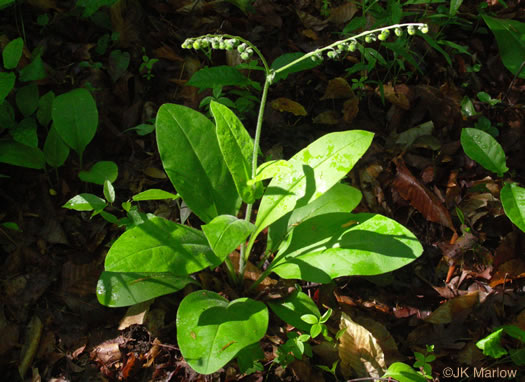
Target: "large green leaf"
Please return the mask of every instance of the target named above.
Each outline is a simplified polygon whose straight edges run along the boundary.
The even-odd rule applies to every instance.
[[[515,75],[517,74],[525,60],[525,23],[515,20],[495,18],[487,15],[482,15],[483,18],[495,37],[499,48],[501,58],[506,68]],[[519,74],[519,78],[525,78],[525,70],[521,70]]]
[[[249,85],[257,87],[259,84],[251,80],[245,76],[238,70],[230,66],[215,66],[211,67],[205,67],[196,72],[187,83],[187,85],[197,87],[200,89],[213,89],[218,87],[231,86],[247,86]]]
[[[229,302],[218,294],[210,291],[196,291],[186,296],[180,304],[177,314],[177,341],[184,359],[197,372],[203,374],[211,374],[225,365],[231,360],[244,348],[257,342],[265,335],[268,324],[268,311],[266,306],[261,302],[246,298],[242,298]]]
[[[81,156],[85,148],[93,138],[96,132],[98,124],[98,112],[96,104],[90,92],[83,88],[79,88],[58,96],[53,100],[52,116],[55,127],[58,133],[67,145],[68,145]]]
[[[3,63],[5,69],[13,69],[17,66],[20,59],[22,55],[23,47],[24,43],[22,38],[19,37],[11,41],[7,44],[2,52]]]
[[[96,292],[98,300],[102,305],[113,307],[129,306],[167,294],[173,293],[183,288],[190,283],[198,285],[198,283],[189,276],[178,276],[171,273],[151,273],[146,272],[140,273],[132,272],[128,273],[122,272],[109,272],[103,271],[101,274],[97,284]]]
[[[515,184],[507,183],[501,190],[500,197],[505,213],[514,224],[521,230],[525,233],[525,188],[520,187]]]
[[[253,224],[245,220],[239,219],[234,216],[228,215],[221,215],[216,217],[208,224],[201,226],[202,230],[215,254],[219,257],[220,263],[213,265],[218,265],[232,252],[254,231],[255,227]]]
[[[421,255],[423,248],[415,236],[407,229],[393,220],[378,214],[329,213],[311,218],[296,227],[293,231],[287,247],[280,251],[271,265],[273,271],[283,278],[292,278],[315,282],[326,283],[337,277],[352,275],[377,275],[395,270],[411,262]]]
[[[272,224],[269,229],[268,238],[268,244],[267,249],[274,253],[286,235],[293,227],[310,218],[322,214],[336,212],[351,212],[360,202],[362,198],[361,192],[354,187],[344,184],[338,183],[329,190],[314,201],[304,206],[290,212]]]
[[[98,212],[105,208],[107,204],[105,200],[95,195],[88,193],[83,193],[78,195],[77,195],[64,204],[63,208],[71,209],[77,211],[93,211]]]
[[[344,176],[349,172],[369,147],[373,138],[373,133],[360,130],[330,133],[320,138],[296,154],[289,160],[290,170],[284,174],[275,176],[270,183],[261,202],[256,221],[256,234],[292,210],[304,206],[313,201],[331,188]]]
[[[218,259],[213,253],[203,233],[190,227],[181,225],[159,217],[154,217],[135,227],[126,231],[112,245],[105,259],[105,270],[117,272],[170,272],[176,275],[183,276],[196,272],[213,264],[217,263]]]
[[[61,166],[65,161],[69,155],[70,150],[56,131],[56,130],[53,124],[49,131],[44,144],[44,148],[43,148],[46,161],[50,166],[56,168]]]
[[[238,192],[245,203],[254,203],[257,193],[256,186],[262,194],[262,184],[257,182],[257,186],[248,185],[248,181],[251,179],[252,171],[252,165],[251,160],[253,152],[253,143],[252,139],[242,123],[230,109],[219,103],[212,101],[210,105],[210,110],[216,122],[216,132],[219,145],[225,162],[231,174]]]
[[[213,123],[200,113],[184,106],[172,104],[164,104],[159,109],[156,120],[157,143],[161,159],[165,170],[176,190],[191,209],[200,219],[207,223],[217,216],[223,214],[236,215],[240,204],[240,199],[236,190],[235,185],[224,161],[218,144]]]
[[[10,72],[8,73],[4,72],[0,72],[0,102],[1,104],[13,88],[15,84],[16,76],[15,74]]]
[[[0,162],[22,167],[37,169],[43,169],[45,165],[44,155],[40,149],[12,141],[4,141],[0,143]]]
[[[275,302],[267,302],[273,312],[280,318],[288,324],[300,330],[308,333],[310,331],[311,325],[302,320],[301,317],[306,314],[311,314],[317,317],[321,317],[320,311],[314,301],[306,294],[300,291],[296,290],[291,295],[287,296],[284,300]]]
[[[481,130],[473,128],[463,128],[461,134],[461,144],[465,152],[471,159],[475,161],[483,167],[488,170],[498,174],[499,177],[509,170],[506,165],[506,160],[504,151],[500,144],[489,134]]]
[[[118,175],[118,168],[117,164],[112,161],[99,161],[94,164],[88,171],[80,171],[78,175],[82,181],[96,184],[103,185],[106,179],[113,183],[117,179]]]
[[[180,195],[171,193],[160,189],[149,189],[133,196],[132,199],[135,201],[139,201],[160,200],[175,200],[180,198]]]

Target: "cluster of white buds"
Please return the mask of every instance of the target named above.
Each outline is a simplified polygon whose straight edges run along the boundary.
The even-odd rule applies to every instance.
[[[329,49],[326,53],[326,57],[330,59],[337,59],[344,55],[347,52],[354,52],[358,46],[358,41],[353,37],[352,39],[340,42],[335,45],[328,48]],[[382,41],[386,41],[389,37],[391,33],[390,29],[384,29],[378,33],[369,33],[364,36],[364,43],[371,43],[378,40]],[[322,61],[324,57],[322,51],[326,49],[320,49],[312,54],[311,59],[318,62]],[[401,27],[396,27],[393,32],[397,37],[401,37],[405,33]],[[417,27],[420,32],[425,34],[429,31],[428,25],[424,24]],[[416,32],[416,26],[410,25],[406,28],[409,35],[414,35]]]
[[[213,37],[205,36],[207,37],[195,38],[189,38],[184,41],[181,46],[184,49],[194,49],[196,50],[209,48],[219,50],[232,50],[237,49],[240,55],[243,60],[248,60],[254,53],[253,49],[246,44],[234,38]]]

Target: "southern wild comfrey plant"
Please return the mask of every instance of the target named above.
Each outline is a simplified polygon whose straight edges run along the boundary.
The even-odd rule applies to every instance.
[[[226,35],[209,35],[186,40],[182,47],[204,49],[208,54],[213,49],[236,49],[244,60],[256,55],[264,66],[265,78],[254,140],[235,114],[227,107],[216,102],[209,103],[214,123],[199,112],[180,105],[165,104],[160,107],[156,120],[156,135],[161,161],[178,194],[203,223],[200,230],[158,217],[145,217],[143,223],[130,228],[113,243],[106,257],[105,270],[98,281],[97,294],[100,302],[108,307],[130,305],[179,290],[188,284],[198,284],[191,275],[206,268],[215,268],[223,264],[232,282],[248,295],[272,272],[283,278],[328,283],[334,278],[350,275],[376,275],[397,269],[415,260],[422,252],[422,246],[411,232],[393,220],[374,213],[351,214],[362,198],[359,190],[340,182],[370,146],[374,134],[360,130],[334,132],[321,137],[288,160],[271,161],[257,165],[264,110],[270,85],[292,73],[312,67],[325,58],[335,58],[355,49],[366,37],[377,36],[386,39],[389,30],[399,31],[405,27],[427,29],[424,24],[400,24],[369,31],[334,43],[272,68],[258,49],[244,38]],[[184,296],[177,311],[177,338],[180,349],[188,364],[199,373],[212,374],[236,357],[242,370],[250,370],[262,354],[258,342],[266,333],[269,316],[266,304],[248,297],[243,297],[230,302],[216,292],[200,290]],[[299,290],[282,301],[267,303],[276,315],[310,337],[322,331],[326,320],[310,297]],[[268,253],[275,255],[255,283],[243,290],[245,269],[257,237],[268,227]],[[239,245],[241,249],[238,268],[229,256]],[[252,215],[254,203],[261,198],[254,222]],[[237,218],[242,202],[246,205],[243,219]],[[271,178],[266,187],[262,181]]]

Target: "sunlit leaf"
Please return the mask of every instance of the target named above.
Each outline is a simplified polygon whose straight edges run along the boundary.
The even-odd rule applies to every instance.
[[[505,213],[514,224],[525,233],[525,188],[520,187],[513,183],[507,183],[501,190],[500,197]]]
[[[461,144],[466,155],[486,169],[495,173],[501,176],[508,171],[506,164],[506,160],[504,151],[500,144],[489,134],[481,130],[473,128],[463,128],[461,134]]]

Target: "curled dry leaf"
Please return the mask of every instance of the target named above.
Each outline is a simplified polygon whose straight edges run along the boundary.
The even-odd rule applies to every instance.
[[[407,85],[402,84],[393,86],[389,83],[384,85],[383,86],[384,97],[390,102],[404,110],[410,110],[411,105],[410,102],[410,90]],[[380,94],[379,86],[376,90],[376,93]]]
[[[275,110],[282,112],[288,112],[293,114],[296,116],[306,116],[307,113],[304,107],[299,103],[284,97],[281,97],[276,99],[271,102],[271,107]]]
[[[397,169],[396,177],[393,182],[393,186],[402,198],[406,200],[425,217],[428,221],[438,223],[450,229],[455,233],[457,233],[452,222],[451,217],[449,212],[435,194],[429,190],[420,182],[415,178],[405,165],[402,159],[397,158],[393,159]]]
[[[328,82],[328,84],[324,94],[320,100],[335,99],[340,99],[355,98],[354,92],[351,87],[345,79],[341,77],[336,77]]]
[[[515,258],[500,265],[497,269],[495,273],[492,277],[489,285],[492,287],[506,283],[510,282],[515,279],[525,278],[525,262],[519,258]]]
[[[456,297],[448,301],[436,309],[425,321],[434,324],[447,324],[452,322],[459,315],[469,312],[479,301],[479,291],[475,291],[464,295]]]
[[[337,24],[341,24],[346,23],[351,20],[357,11],[357,6],[355,2],[346,2],[341,5],[331,9],[330,15],[327,21]]]
[[[357,97],[353,97],[345,102],[343,106],[343,118],[346,123],[351,123],[357,115],[359,111],[359,100]]]
[[[340,339],[340,343],[338,347],[339,356],[341,360],[341,368],[343,375],[347,378],[353,374],[362,377],[362,376],[379,377],[383,375],[387,367],[387,360],[389,364],[392,359],[397,357],[398,350],[394,340],[385,327],[381,324],[373,320],[363,318],[356,322],[350,316],[343,312],[340,321],[340,329],[346,329]]]
[[[315,124],[331,125],[335,125],[339,123],[339,119],[337,113],[331,110],[326,111],[322,112],[312,119]]]

